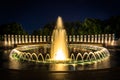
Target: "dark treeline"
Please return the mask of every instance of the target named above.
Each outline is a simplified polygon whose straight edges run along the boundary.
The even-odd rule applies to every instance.
[[[110,17],[110,18],[106,20],[102,20],[93,18],[86,18],[83,22],[79,21],[69,22],[64,22],[64,25],[68,35],[74,35],[89,34],[110,34],[115,33],[116,35],[116,37],[120,37],[120,16],[114,16]],[[21,24],[15,22],[13,23],[12,23],[0,25],[0,33],[1,35],[6,34],[27,34],[27,32],[23,29]],[[51,22],[53,23],[49,23],[44,26],[44,27],[33,31],[32,34],[35,35],[52,35],[52,32],[55,26],[55,23],[57,22]]]
[[[115,33],[116,37],[120,37],[120,16],[113,16],[108,19],[106,20],[101,21],[103,20],[92,18],[87,18],[82,22],[78,21],[72,22],[64,22],[64,25],[68,35],[74,35],[89,34],[110,34]],[[34,30],[32,34],[37,35],[51,35],[53,30],[55,26],[55,22],[47,24],[42,28],[41,28],[38,30]]]
[[[14,22],[6,24],[4,24],[0,25],[0,35],[9,34],[21,34],[19,35],[23,34],[27,34],[27,33],[23,28],[21,24]]]
[[[3,40],[4,39],[3,35],[6,34],[17,34],[22,35],[23,34],[27,34],[27,33],[23,28],[21,24],[14,22],[6,24],[4,24],[0,25],[0,40]]]

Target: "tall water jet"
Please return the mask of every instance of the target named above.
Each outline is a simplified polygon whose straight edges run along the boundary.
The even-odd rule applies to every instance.
[[[53,31],[52,35],[53,39],[51,40],[53,40],[51,46],[51,59],[57,61],[64,61],[68,59],[68,47],[67,43],[66,39],[67,41],[66,36],[67,36],[66,31],[64,28],[62,20],[63,19],[59,16],[56,23],[55,29]]]

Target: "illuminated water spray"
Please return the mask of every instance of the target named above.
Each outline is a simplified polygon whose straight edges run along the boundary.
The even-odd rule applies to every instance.
[[[53,31],[52,35],[53,39],[51,46],[51,59],[54,60],[59,60],[59,61],[63,60],[67,60],[68,58],[68,48],[66,39],[67,33],[66,35],[66,30],[65,30],[63,25],[62,18],[60,17],[58,17],[56,25],[54,30]]]

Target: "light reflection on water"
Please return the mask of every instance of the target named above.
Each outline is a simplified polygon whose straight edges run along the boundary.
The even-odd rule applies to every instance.
[[[68,78],[69,74],[67,73],[52,73],[50,74],[49,75],[50,79],[53,80],[72,80]]]
[[[85,65],[77,64],[59,64],[61,63],[57,64],[46,64],[40,63],[42,64],[38,63],[40,64],[36,63],[25,62],[13,61],[14,60],[10,61],[7,63],[6,62],[4,66],[7,68],[12,69],[16,69],[31,70],[35,70],[50,71],[72,71],[87,70],[100,69],[105,68],[109,68],[111,66],[109,61],[106,60],[105,62],[101,62],[92,64],[88,65],[90,64]]]
[[[50,64],[50,71],[68,71],[68,66],[65,64]]]

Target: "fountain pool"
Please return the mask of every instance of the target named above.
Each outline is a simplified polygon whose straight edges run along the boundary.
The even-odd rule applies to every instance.
[[[109,58],[110,55],[107,49],[103,47],[94,46],[88,45],[85,46],[81,44],[76,52],[71,52],[69,53],[69,57],[67,59],[63,60],[61,59],[64,59],[63,54],[62,56],[60,51],[56,56],[55,61],[53,58],[52,60],[49,51],[48,53],[44,53],[44,54],[39,52],[40,46],[31,46],[33,45],[27,46],[19,47],[12,50],[10,54],[10,58],[13,59],[19,60],[32,62],[43,63],[60,63],[75,64],[79,64],[83,65],[86,64],[90,64],[106,60],[108,58]],[[33,52],[36,51],[38,52]]]
[[[67,70],[65,67],[63,69],[63,64],[66,65],[96,65],[96,63],[100,63],[105,62],[108,60],[110,55],[109,51],[105,48],[100,46],[86,45],[82,44],[78,44],[79,46],[73,48],[77,48],[77,50],[76,52],[72,52],[70,49],[70,47],[67,41],[67,37],[66,39],[67,34],[63,24],[62,19],[61,17],[58,17],[56,25],[54,30],[53,31],[52,37],[52,41],[49,48],[49,49],[50,50],[45,53],[39,52],[40,48],[40,45],[36,46],[36,45],[25,46],[14,48],[10,53],[10,60],[16,60],[20,62],[24,62],[24,64],[31,63],[43,64],[55,67],[58,66],[64,71],[64,69]]]

